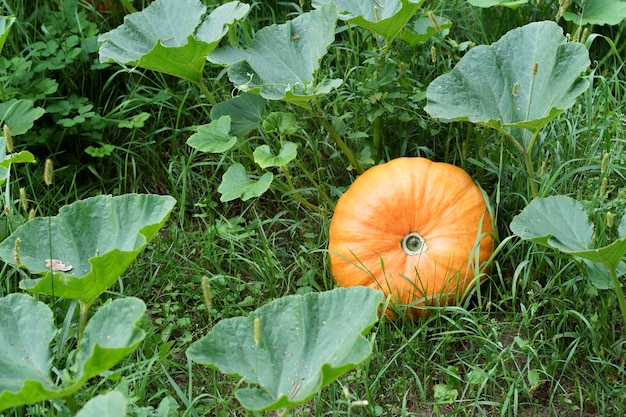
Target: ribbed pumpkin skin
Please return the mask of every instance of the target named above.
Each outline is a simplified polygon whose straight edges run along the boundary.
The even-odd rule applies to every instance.
[[[358,177],[338,201],[330,226],[329,247],[332,274],[336,283],[343,287],[366,286],[383,290],[395,303],[417,307],[412,313],[422,314],[419,306],[430,304],[444,304],[458,297],[471,283],[478,269],[493,253],[493,231],[491,218],[481,191],[468,174],[460,168],[446,163],[433,162],[424,158],[400,158],[371,168]],[[417,232],[424,238],[428,250],[418,255],[407,255],[401,247],[401,241],[410,232]],[[423,297],[435,298],[425,303]]]

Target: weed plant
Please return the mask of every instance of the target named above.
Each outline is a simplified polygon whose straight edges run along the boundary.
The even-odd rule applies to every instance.
[[[278,110],[297,114],[301,165],[292,178],[296,189],[316,210],[311,210],[273,189],[256,200],[220,202],[217,189],[222,173],[231,161],[250,165],[250,159],[238,154],[201,155],[184,144],[194,125],[209,122],[210,106],[200,90],[166,75],[140,70],[127,71],[97,63],[95,37],[121,23],[124,10],[100,11],[89,2],[38,0],[31,7],[20,1],[3,0],[0,9],[20,20],[2,54],[2,101],[14,97],[31,98],[48,112],[29,134],[18,138],[17,148],[31,150],[40,162],[51,157],[55,162],[55,183],[49,186],[42,183],[43,163],[15,168],[13,190],[24,186],[38,215],[53,215],[63,205],[94,194],[141,192],[171,194],[179,203],[167,226],[112,290],[112,295],[137,296],[147,303],[146,338],[138,350],[105,376],[92,380],[80,401],[114,388],[131,400],[130,416],[261,415],[243,410],[232,392],[242,382],[187,362],[185,348],[223,319],[245,314],[283,295],[333,289],[325,248],[333,203],[357,175],[311,115],[289,105],[269,104]],[[531,1],[516,10],[498,7],[480,9],[456,0],[445,2],[426,1],[423,7],[454,22],[448,37],[436,36],[417,48],[396,41],[384,58],[374,36],[349,25],[339,26],[334,42],[320,69],[320,77],[345,79],[344,88],[319,100],[319,108],[366,165],[403,156],[422,156],[462,166],[484,187],[495,208],[501,241],[488,278],[462,305],[435,309],[427,319],[381,321],[369,336],[374,352],[365,363],[293,412],[293,416],[623,416],[626,412],[626,343],[615,294],[594,288],[571,259],[512,237],[507,225],[528,204],[527,179],[519,161],[499,135],[488,129],[463,123],[440,124],[424,112],[426,86],[436,77],[451,70],[471,46],[494,42],[507,31],[532,21],[555,19],[558,1]],[[593,64],[588,77],[592,85],[569,111],[563,113],[545,129],[536,150],[540,196],[566,194],[585,202],[597,226],[596,242],[610,242],[617,231],[606,219],[626,214],[626,84],[623,40],[625,23],[614,27],[594,27],[592,32],[604,35],[588,42]],[[252,2],[250,14],[233,35],[249,41],[258,28],[285,21],[310,8],[309,2]],[[69,416],[72,412],[62,400],[5,410],[2,416]],[[208,66],[206,75],[213,97],[229,98],[233,89],[224,72]],[[18,275],[3,264],[0,282],[0,296],[18,291]],[[69,311],[59,325],[71,332],[78,317],[65,300],[51,300],[54,311]],[[40,47],[42,42],[77,42],[47,53]],[[375,125],[382,133],[378,152],[373,140]],[[211,286],[211,301],[202,290],[203,278]],[[54,81],[59,86],[49,93],[44,87]],[[54,346],[57,355],[73,346]],[[579,28],[564,22],[568,34]],[[264,139],[251,134],[250,143]]]

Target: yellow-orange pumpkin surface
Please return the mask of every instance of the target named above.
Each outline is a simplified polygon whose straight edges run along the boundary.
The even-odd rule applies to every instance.
[[[342,287],[365,286],[383,290],[396,304],[415,307],[409,311],[421,316],[423,305],[442,305],[458,298],[472,283],[476,274],[482,274],[485,262],[493,253],[493,234],[492,221],[483,193],[468,174],[459,167],[422,158],[406,157],[372,167],[358,177],[338,201],[330,226],[329,247],[332,274],[336,283]]]

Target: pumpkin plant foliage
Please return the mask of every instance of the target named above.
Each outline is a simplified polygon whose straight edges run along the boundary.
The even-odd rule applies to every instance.
[[[12,135],[20,135],[25,133],[33,127],[35,121],[44,115],[45,111],[43,108],[35,106],[34,101],[29,99],[19,99],[13,98],[0,104],[0,122],[3,127],[6,123],[9,127]]]
[[[157,0],[141,11],[125,16],[124,24],[115,29],[100,36],[101,45],[99,51],[101,62],[115,62],[127,66],[134,66],[153,70],[173,75],[201,85],[207,55],[218,46],[219,42],[226,34],[230,25],[246,16],[250,6],[236,1],[226,3],[216,8],[207,15],[207,8],[198,0]]]
[[[190,346],[186,353],[192,361],[212,367],[226,374],[242,378],[244,383],[235,393],[236,398],[249,410],[273,410],[281,408],[289,410],[307,401],[323,388],[365,360],[371,354],[371,343],[363,336],[378,321],[377,312],[382,299],[382,292],[364,287],[340,288],[325,292],[288,296],[275,300],[251,313],[248,317],[239,317],[222,320],[207,335]]]
[[[257,32],[250,46],[244,49],[233,46],[228,46],[217,49],[207,56],[210,62],[228,67],[228,77],[238,90],[258,94],[265,99],[280,100],[304,106],[312,99],[319,95],[328,93],[342,84],[342,79],[335,79],[318,81],[315,77],[322,57],[326,55],[329,45],[334,41],[337,13],[332,4],[301,15],[284,24],[276,24],[262,28]]]
[[[450,72],[435,79],[427,88],[426,93],[428,102],[424,109],[429,115],[445,122],[464,121],[485,125],[500,131],[508,137],[516,150],[524,157],[526,168],[530,178],[534,197],[538,194],[534,180],[534,170],[532,164],[532,151],[540,131],[561,112],[571,107],[578,96],[588,88],[589,82],[583,75],[590,63],[588,52],[582,43],[568,42],[560,27],[553,21],[531,23],[510,31],[490,46],[483,45],[472,48]]]
[[[387,50],[395,38],[406,36],[410,37],[411,31],[407,25],[416,13],[424,0],[386,0],[382,1],[374,0],[369,0],[357,2],[350,0],[312,0],[312,6],[318,8],[330,3],[335,5],[338,11],[338,15],[339,19],[364,28],[382,37],[385,41],[385,47]]]
[[[52,373],[52,369],[56,366],[54,356],[49,346],[57,332],[51,309],[45,304],[24,293],[13,293],[0,299],[0,410],[50,399],[67,397],[81,388],[89,379],[110,369],[124,357],[133,351],[145,337],[145,332],[138,327],[138,323],[145,311],[145,304],[139,299],[130,297],[112,301],[99,308],[87,324],[77,349],[77,354],[71,362],[62,364],[67,368],[56,370],[65,376],[60,381]]]
[[[264,117],[264,112],[267,104],[267,100],[255,94],[246,93],[242,93],[234,97],[219,103],[211,108],[210,116],[212,120],[216,120],[224,116],[230,117],[231,121],[230,133],[235,136],[240,137],[244,137],[251,131],[260,125]]]
[[[626,301],[618,279],[625,269],[623,260],[626,255],[626,216],[623,216],[618,229],[618,238],[613,242],[603,247],[598,248],[594,246],[594,227],[581,203],[567,196],[558,195],[544,198],[536,198],[518,215],[514,218],[510,225],[511,232],[522,238],[553,249],[582,261],[582,265],[594,286],[599,289],[612,288],[616,291],[626,326]]]
[[[76,415],[76,417],[119,417],[127,415],[127,402],[123,395],[117,391],[112,391],[105,394],[98,395],[90,399]]]
[[[481,45],[471,49],[461,60],[450,73],[438,77],[427,88],[427,103],[425,110],[432,116],[446,122],[455,121],[469,121],[509,132],[523,146],[528,146],[528,138],[521,129],[534,131],[543,127],[561,112],[574,104],[576,97],[587,89],[589,82],[581,75],[590,65],[588,54],[583,44],[567,41],[560,27],[553,22],[535,22],[510,31],[495,43],[490,46]]]
[[[42,277],[38,278],[26,278],[20,282],[20,287],[31,292],[75,299],[88,305],[113,284],[121,274],[135,259],[166,221],[175,204],[175,199],[169,196],[129,194],[115,197],[104,195],[81,200],[61,208],[56,216],[35,218],[20,227],[0,244],[0,259]]]
[[[253,176],[247,172],[246,168],[241,163],[236,163],[229,167],[222,177],[222,181],[217,190],[221,194],[220,201],[225,202],[240,199],[243,201],[259,196],[269,189],[274,177],[272,172],[266,172],[259,177]]]
[[[511,223],[511,231],[516,235],[524,239],[558,250],[563,253],[604,265],[609,268],[617,268],[626,254],[626,216],[623,217],[618,230],[619,238],[605,247],[595,248],[593,244],[594,227],[590,220],[581,203],[567,196],[552,196],[550,197],[534,199]]]
[[[563,18],[578,25],[587,25],[591,24],[602,25],[617,25],[626,18],[626,3],[622,0],[586,0],[581,8],[576,9],[577,5],[573,3],[569,9],[563,14]]]
[[[219,153],[225,152],[233,147],[237,141],[237,137],[230,134],[231,130],[231,117],[228,115],[223,115],[207,124],[196,127],[197,131],[188,138],[187,143],[189,146],[202,152]]]
[[[511,9],[515,9],[519,8],[523,4],[528,3],[528,0],[515,0],[511,1],[501,0],[468,0],[468,4],[469,3],[474,6],[485,8],[496,6],[500,6],[507,7]]]

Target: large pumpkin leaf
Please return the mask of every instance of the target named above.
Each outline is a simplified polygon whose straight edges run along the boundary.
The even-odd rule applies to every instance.
[[[222,177],[222,182],[218,188],[218,190],[221,194],[220,200],[223,202],[239,199],[245,201],[251,198],[259,196],[268,190],[273,180],[273,174],[269,172],[264,173],[261,177],[257,179],[249,176],[244,166],[238,163],[229,167]]]
[[[579,25],[595,24],[600,25],[616,25],[623,21],[626,17],[626,1],[622,0],[586,0],[581,11],[566,11],[563,15],[564,19],[574,22]]]
[[[321,9],[305,13],[284,24],[267,26],[257,32],[251,45],[246,50],[229,46],[217,49],[210,54],[208,58],[213,63],[229,66],[228,74],[231,81],[240,90],[258,94],[267,99],[285,101],[303,105],[318,95],[328,93],[341,84],[341,80],[327,80],[317,83],[315,77],[321,59],[326,53],[329,46],[334,40],[337,15],[334,6],[326,6]]]
[[[313,7],[320,8],[327,4],[334,4],[337,9],[339,19],[344,20],[369,30],[383,37],[387,45],[391,43],[396,37],[400,36],[405,27],[418,10],[424,0],[368,0],[356,2],[352,0],[312,0]]]
[[[545,198],[536,198],[518,215],[514,218],[510,225],[511,230],[515,235],[542,245],[553,248],[570,255],[604,265],[608,268],[616,269],[626,253],[626,230],[622,231],[620,227],[621,237],[609,245],[599,248],[593,248],[593,236],[594,228],[587,215],[581,203],[567,196],[553,196]]]
[[[127,15],[124,19],[124,24],[115,29],[100,36],[98,41],[103,42],[100,47],[99,54],[101,62],[116,62],[123,65],[140,67],[173,75],[200,84],[207,55],[216,48],[219,42],[227,32],[229,26],[246,15],[249,9],[249,5],[235,1],[224,4],[216,8],[207,16],[207,8],[198,0],[157,0],[140,12]]]
[[[111,368],[122,358],[133,351],[145,337],[145,332],[138,325],[140,319],[145,312],[146,307],[141,299],[129,297],[115,300],[103,306],[91,317],[86,326],[80,342],[76,363],[78,370],[75,380],[85,382],[89,379]]]
[[[569,197],[561,195],[534,199],[520,214],[515,217],[511,223],[511,232],[524,239],[533,241],[542,245],[558,249],[564,252],[575,252],[588,249],[592,243],[593,227],[582,205]]]
[[[436,78],[428,87],[426,93],[428,102],[424,109],[433,117],[446,121],[468,121],[487,125],[496,129],[508,130],[515,129],[512,133],[524,148],[528,145],[519,129],[538,131],[562,111],[572,106],[577,96],[587,89],[589,82],[581,75],[590,64],[587,49],[580,43],[568,42],[559,26],[552,21],[531,23],[511,31],[491,46],[478,46],[470,50],[451,72]]]
[[[103,195],[79,201],[61,208],[57,216],[36,218],[23,225],[0,244],[0,258],[5,262],[18,265],[33,274],[41,274],[43,278],[22,280],[19,287],[32,292],[76,299],[88,305],[104,292],[134,260],[165,222],[176,201],[170,196],[130,194],[116,197]],[[15,243],[18,238],[20,243]]]
[[[266,410],[282,408],[292,408],[307,401],[320,390],[366,359],[371,352],[371,344],[362,336],[377,322],[377,312],[383,293],[366,287],[337,288],[328,292],[289,296],[278,299],[258,309],[249,316],[222,320],[203,338],[193,343],[187,351],[187,355],[191,360],[217,369],[226,374],[243,378],[245,383],[252,385],[240,389],[234,394],[244,407],[251,410]]]
[[[471,5],[480,7],[485,8],[496,6],[502,6],[507,7],[513,9],[517,9],[520,5],[528,3],[528,0],[515,0],[511,1],[501,0],[467,0]]]
[[[52,356],[48,346],[56,334],[53,322],[53,316],[49,307],[25,294],[14,293],[0,299],[0,410],[26,403],[26,397],[33,397],[35,402],[45,398],[45,392],[55,386],[49,375],[52,362]]]
[[[99,309],[88,323],[81,342],[76,365],[67,369],[67,374],[71,375],[78,369],[77,375],[66,380],[60,385],[56,385],[50,374],[52,367],[52,355],[48,347],[56,332],[50,307],[25,294],[17,293],[0,298],[0,410],[25,404],[31,404],[39,401],[65,397],[76,391],[92,377],[108,370],[137,346],[145,336],[144,331],[137,327],[137,323],[145,311],[145,304],[140,299],[130,298],[115,300]]]
[[[584,259],[583,262],[584,262],[586,275],[593,287],[600,290],[614,289],[614,284],[610,275],[608,268],[603,264]],[[615,272],[619,280],[620,278],[626,274],[626,263],[622,261],[617,265]]]

